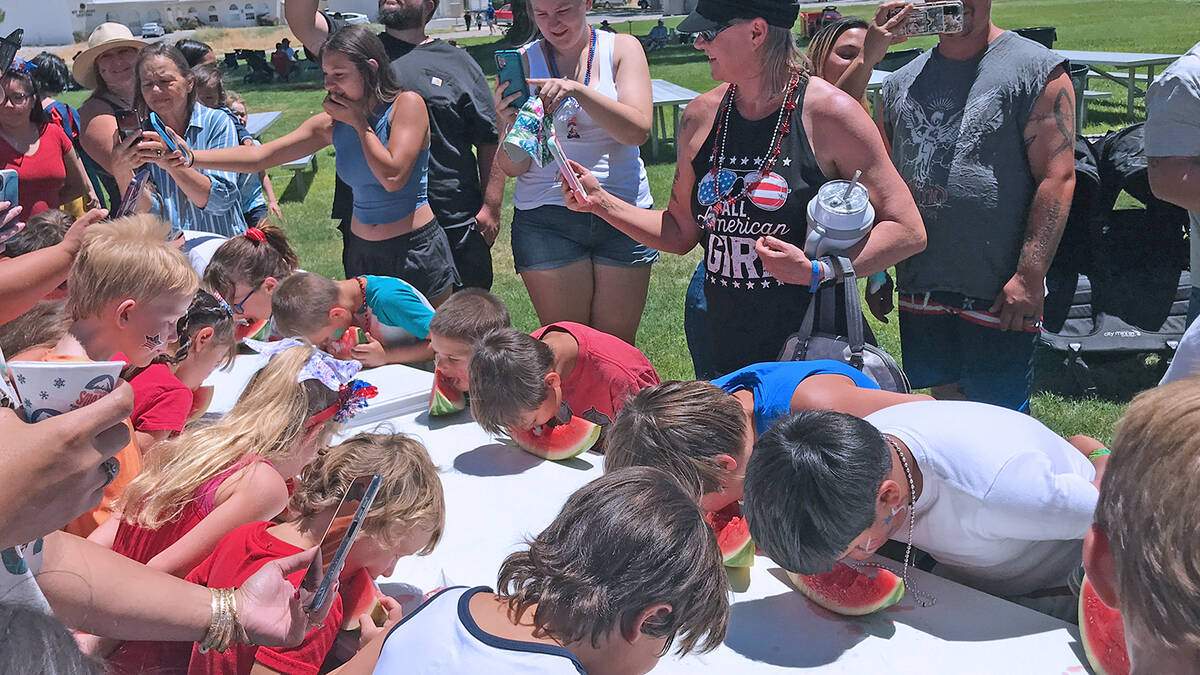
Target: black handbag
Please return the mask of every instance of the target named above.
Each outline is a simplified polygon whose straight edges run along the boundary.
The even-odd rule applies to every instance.
[[[884,390],[910,394],[911,388],[907,377],[891,356],[883,348],[865,343],[863,317],[854,270],[848,257],[831,257],[837,276],[837,282],[819,290],[808,306],[798,331],[787,338],[777,360],[782,361],[805,361],[825,359],[842,362],[863,372]],[[843,309],[848,336],[839,335],[836,325],[837,292],[839,285],[845,288]],[[820,308],[820,318],[815,317],[818,304]]]

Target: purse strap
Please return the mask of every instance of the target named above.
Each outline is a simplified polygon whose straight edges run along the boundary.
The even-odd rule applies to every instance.
[[[850,365],[860,370],[863,366],[863,353],[865,344],[862,313],[854,269],[850,260],[843,256],[831,257],[837,278],[837,282],[819,290],[808,306],[796,335],[805,341],[813,335],[816,316],[816,305],[821,305],[819,321],[816,322],[816,332],[832,335],[838,335],[836,322],[837,292],[838,287],[845,287],[844,309],[846,319],[847,333],[846,337],[851,353]]]

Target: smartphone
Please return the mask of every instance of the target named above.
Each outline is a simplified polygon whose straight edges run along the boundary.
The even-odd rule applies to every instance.
[[[189,165],[193,162],[190,150],[186,149],[175,142],[173,135],[155,112],[151,111],[149,115],[149,120],[154,130],[160,135],[170,151],[182,151],[184,162]]]
[[[922,3],[913,5],[906,20],[898,29],[898,33],[909,37],[944,34],[954,34],[963,32],[963,2],[956,0],[940,2]],[[889,16],[893,16],[902,9],[898,8],[889,12]]]
[[[582,202],[587,200],[587,194],[582,185],[578,177],[567,161],[557,137],[552,136],[548,148],[551,154],[554,158],[559,168],[560,173],[577,200]]]
[[[0,201],[9,202],[9,206],[0,212],[0,223],[10,208],[17,206],[19,197],[18,192],[18,177],[16,169],[2,169],[0,173]],[[18,221],[14,220],[6,226],[0,226],[0,242],[7,240],[11,230],[15,229]]]
[[[306,613],[315,613],[324,605],[335,581],[340,576],[345,560],[361,529],[364,520],[381,486],[382,479],[378,473],[356,477],[349,486],[317,547],[317,551],[299,586],[305,595],[312,594],[304,607]],[[323,566],[321,551],[325,540],[336,523],[340,524],[353,513],[352,518],[328,567]]]
[[[136,171],[126,190],[118,208],[115,212],[111,214],[110,218],[114,219],[133,214],[137,206],[144,191],[149,178],[149,167],[142,167]]]
[[[530,97],[524,68],[522,52],[515,50],[498,50],[494,53],[499,81],[509,83],[503,93],[503,97],[508,97],[515,93],[523,94],[508,105],[519,110]]]
[[[123,142],[131,135],[140,133],[143,125],[143,123],[137,111],[132,109],[126,109],[115,112],[115,114],[119,138]]]
[[[13,62],[22,44],[24,30],[19,28],[10,33],[7,37],[0,39],[0,73],[6,72]]]

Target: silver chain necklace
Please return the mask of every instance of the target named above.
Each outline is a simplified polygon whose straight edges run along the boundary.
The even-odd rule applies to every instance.
[[[913,534],[915,527],[915,502],[916,498],[915,485],[910,467],[900,447],[888,435],[883,435],[884,439],[895,452],[900,459],[910,490],[908,535],[903,564],[900,576],[905,586],[906,591],[910,593],[919,606],[926,607],[932,606],[937,601],[931,595],[919,591],[912,586],[907,574],[911,557]],[[870,562],[865,562],[858,565],[880,568],[894,573],[894,570],[883,564]]]

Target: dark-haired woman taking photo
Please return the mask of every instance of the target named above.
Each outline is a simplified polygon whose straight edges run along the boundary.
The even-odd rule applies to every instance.
[[[376,274],[403,278],[424,294],[434,306],[449,296],[458,278],[446,236],[435,220],[426,195],[430,132],[425,102],[416,92],[401,92],[380,39],[361,26],[351,25],[329,36],[320,52],[327,94],[322,111],[288,134],[260,146],[195,152],[194,166],[253,173],[303,157],[332,144],[336,151],[336,173],[353,189],[353,215],[346,245],[355,247],[347,256],[356,263],[355,274]]]

